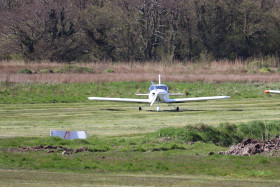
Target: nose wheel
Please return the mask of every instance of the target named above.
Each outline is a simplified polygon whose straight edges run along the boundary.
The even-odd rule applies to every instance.
[[[159,101],[158,104],[156,111],[157,110],[158,113],[160,110]]]

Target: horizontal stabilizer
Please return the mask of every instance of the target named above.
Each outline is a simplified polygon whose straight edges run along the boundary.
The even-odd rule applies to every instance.
[[[149,96],[149,94],[137,94],[135,95],[142,96]]]

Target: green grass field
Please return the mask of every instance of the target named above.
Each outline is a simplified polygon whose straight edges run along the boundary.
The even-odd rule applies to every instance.
[[[135,97],[136,92],[145,93],[148,83],[125,83],[79,84],[24,84],[1,84],[0,117],[0,185],[7,186],[43,186],[57,184],[64,186],[75,186],[79,184],[90,185],[113,185],[168,186],[173,185],[206,186],[279,186],[280,168],[279,170],[280,158],[276,156],[272,157],[261,155],[247,157],[219,155],[208,156],[208,153],[228,150],[229,148],[201,142],[191,145],[186,142],[161,142],[150,135],[163,128],[203,124],[215,127],[222,123],[238,124],[259,121],[267,123],[280,120],[280,95],[264,95],[263,90],[269,88],[277,88],[279,84],[239,84],[235,83],[219,84],[190,84],[184,83],[170,85],[174,92],[188,92],[189,96],[231,95],[232,99],[201,102],[193,102],[178,104],[180,111],[175,113],[174,108],[161,103],[161,112],[155,112],[156,106],[144,108],[143,112],[138,110],[139,104],[130,103],[97,102],[85,100],[88,96]],[[98,151],[78,153],[63,157],[60,152],[55,153],[37,152],[10,152],[5,150],[9,148],[17,148],[21,146],[50,145],[49,144],[75,148],[86,146],[96,149]],[[58,140],[48,138],[50,130],[84,130],[88,132],[89,139],[85,141]]]
[[[203,123],[209,125],[216,125],[227,122],[232,123],[238,123],[256,120],[279,120],[280,108],[280,99],[278,96],[263,98],[232,99],[201,102],[192,102],[183,104],[179,104],[181,111],[175,112],[173,107],[165,104],[161,104],[162,112],[156,112],[154,107],[147,107],[142,111],[138,111],[139,104],[131,103],[122,103],[100,102],[89,101],[82,103],[62,103],[40,104],[0,104],[0,133],[2,137],[17,136],[44,137],[49,135],[50,130],[83,130],[87,131],[89,135],[108,136],[115,136],[137,134],[144,134],[153,132],[161,128],[173,126],[177,127],[189,124],[196,124]]]

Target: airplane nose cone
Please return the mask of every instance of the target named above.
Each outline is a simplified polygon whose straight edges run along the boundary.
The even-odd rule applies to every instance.
[[[265,90],[265,93],[269,93],[269,90]]]
[[[158,94],[166,94],[168,93],[164,90],[160,90],[159,92],[158,90]]]

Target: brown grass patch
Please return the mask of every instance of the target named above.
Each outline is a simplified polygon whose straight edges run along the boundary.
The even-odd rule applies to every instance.
[[[62,63],[49,62],[37,63],[28,63],[12,61],[2,61],[0,64],[0,81],[9,82],[59,82],[63,83],[84,82],[95,82],[118,81],[158,81],[157,74],[162,74],[162,78],[164,82],[211,82],[215,83],[226,82],[278,82],[280,77],[276,69],[274,69],[274,73],[260,73],[258,67],[249,67],[248,63],[241,61],[232,62],[226,61],[216,61],[209,63],[194,63],[188,62],[184,63],[176,62],[172,63],[162,62],[139,62],[121,63],[104,62],[71,64],[77,66],[91,68],[95,73],[88,73],[80,74],[70,73],[64,74],[54,73],[46,74],[40,73],[40,70],[48,68],[54,69],[68,64]],[[34,73],[30,75],[22,74],[17,74],[17,71],[24,68],[31,69]],[[108,73],[110,69],[115,73]]]

